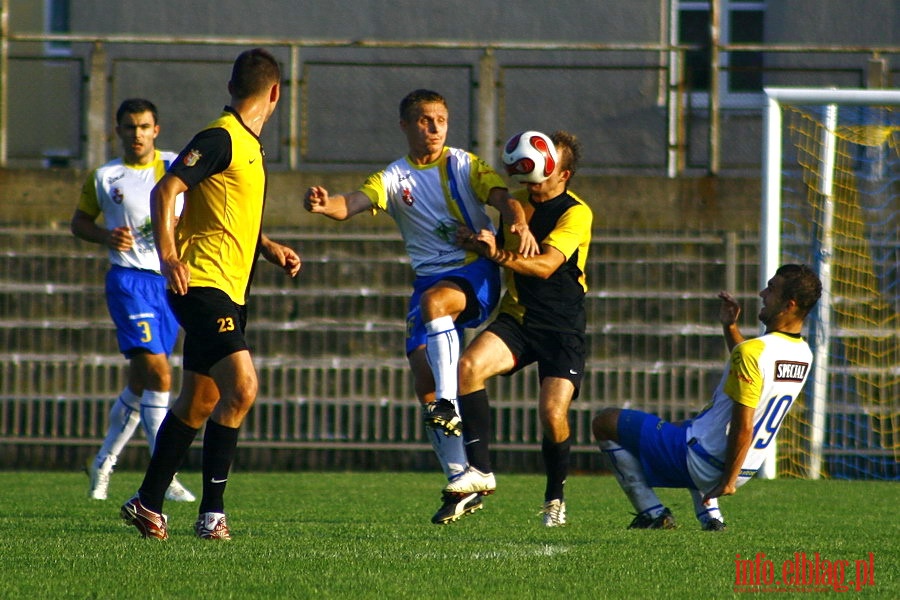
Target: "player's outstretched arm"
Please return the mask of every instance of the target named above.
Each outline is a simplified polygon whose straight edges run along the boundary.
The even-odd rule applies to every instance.
[[[302,262],[298,254],[291,248],[282,244],[273,241],[264,234],[261,234],[261,253],[266,260],[282,268],[289,276],[294,277],[298,274],[302,266]]]
[[[304,193],[304,208],[314,214],[320,214],[338,221],[342,221],[371,208],[371,203],[368,197],[360,191],[356,191],[346,194],[330,195],[326,188],[319,186],[312,186]]]

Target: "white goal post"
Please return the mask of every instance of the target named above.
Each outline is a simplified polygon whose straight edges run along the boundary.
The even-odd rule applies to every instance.
[[[831,333],[832,270],[831,223],[834,204],[832,200],[834,180],[835,140],[838,106],[890,106],[900,108],[900,90],[831,89],[793,88],[764,88],[767,99],[764,116],[763,179],[763,201],[761,209],[760,237],[761,245],[760,270],[760,288],[764,288],[782,260],[782,174],[784,167],[783,145],[785,138],[782,121],[784,105],[816,106],[824,110],[820,162],[813,181],[806,184],[816,186],[822,205],[817,214],[818,240],[814,266],[823,283],[823,293],[816,310],[817,330],[813,345],[814,361],[809,396],[809,457],[808,478],[818,478],[823,469],[823,452],[828,404],[829,344]],[[763,478],[776,477],[775,443],[770,446],[770,454],[759,474]]]

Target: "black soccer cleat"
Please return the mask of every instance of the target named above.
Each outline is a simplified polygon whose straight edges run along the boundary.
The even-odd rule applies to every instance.
[[[664,508],[663,512],[658,516],[654,518],[644,513],[637,514],[627,529],[675,529],[677,526],[674,517],[668,508]]]
[[[444,525],[459,520],[461,517],[483,508],[483,503],[481,494],[477,493],[465,494],[456,494],[448,492],[442,492],[442,505],[432,518],[432,523],[439,525]]]
[[[453,435],[458,436],[462,435],[461,420],[452,402],[445,399],[440,400],[426,406],[426,414],[424,418],[425,425],[434,429],[441,429],[446,436]]]

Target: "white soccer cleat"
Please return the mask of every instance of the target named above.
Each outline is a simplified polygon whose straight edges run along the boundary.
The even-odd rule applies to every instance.
[[[116,463],[116,457],[109,455],[102,461],[99,467],[96,464],[96,459],[90,459],[87,466],[87,470],[90,481],[89,498],[97,500],[106,500],[108,496],[108,490],[110,477]]]
[[[566,525],[566,509],[565,502],[558,499],[553,499],[545,503],[540,513],[543,519],[543,525],[546,527],[556,527]]]
[[[446,485],[443,491],[447,493],[456,494],[464,494],[479,493],[483,495],[487,495],[493,493],[496,489],[496,483],[494,473],[484,473],[470,466],[461,476]]]
[[[207,512],[199,515],[194,527],[196,536],[202,539],[220,540],[227,541],[231,540],[230,530],[227,525],[225,513]]]
[[[165,499],[178,502],[194,502],[196,499],[194,495],[177,480],[174,476],[165,494]]]

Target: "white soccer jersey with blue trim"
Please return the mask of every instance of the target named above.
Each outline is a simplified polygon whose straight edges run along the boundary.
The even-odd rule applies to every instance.
[[[738,487],[748,481],[765,460],[768,446],[774,439],[787,412],[802,390],[812,363],[812,353],[806,341],[801,338],[775,332],[742,342],[734,348],[724,374],[714,393],[712,402],[691,421],[686,430],[689,449],[687,460],[689,472],[699,490],[706,491],[719,482],[726,454],[728,430],[734,401],[755,409],[753,420],[754,433],[737,482]]]
[[[177,153],[156,150],[154,160],[146,165],[135,165],[125,164],[122,158],[115,159],[96,169],[83,187],[78,209],[94,217],[103,214],[105,228],[129,227],[134,238],[134,244],[130,250],[122,252],[115,250],[109,250],[110,262],[115,265],[159,272],[160,265],[153,238],[150,208],[150,193],[156,183],[165,173],[169,164],[177,158]],[[183,205],[183,197],[179,195],[176,202],[175,214],[180,216]]]
[[[457,226],[466,225],[475,231],[482,229],[496,230],[484,207],[492,188],[507,188],[502,178],[488,165],[474,155],[464,150],[446,147],[438,161],[425,165],[414,165],[405,157],[394,161],[383,170],[371,175],[360,189],[370,200],[374,209],[384,210],[395,220],[403,237],[412,267],[418,276],[433,275],[468,264],[477,258],[474,253],[468,253],[454,244]]]

